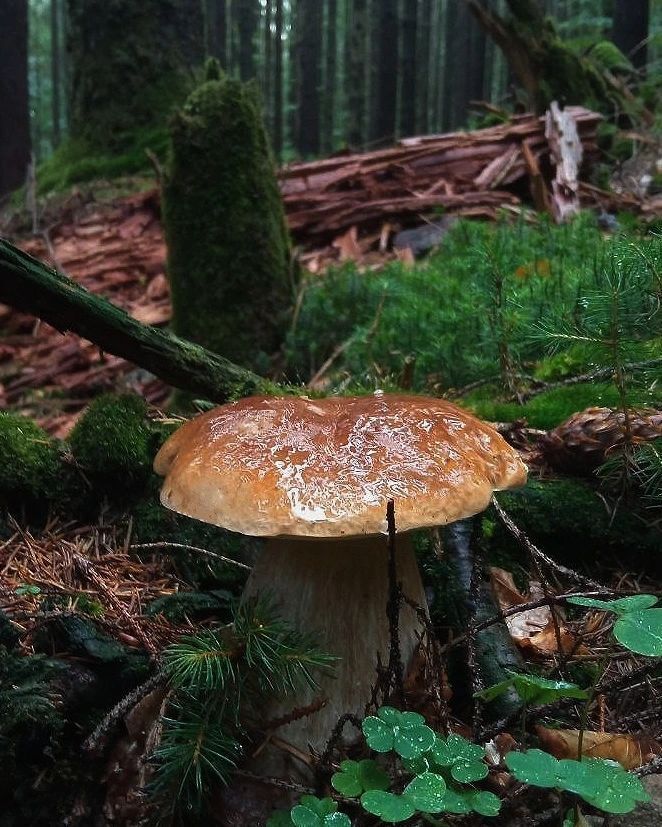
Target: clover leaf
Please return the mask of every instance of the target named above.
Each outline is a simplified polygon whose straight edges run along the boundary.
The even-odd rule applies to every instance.
[[[492,817],[498,815],[501,806],[501,802],[497,795],[488,791],[473,791],[468,797],[471,809],[483,816]]]
[[[291,820],[295,827],[351,827],[351,821],[347,815],[337,812],[338,804],[329,798],[319,799],[313,796],[303,796],[299,804],[294,807],[290,814]],[[288,823],[284,822],[283,827]]]
[[[413,759],[423,755],[432,745],[436,737],[434,731],[426,725],[423,716],[412,712],[401,712],[390,707],[381,707],[376,716],[367,716],[361,725],[369,748],[381,753],[395,750],[402,758]]]
[[[291,818],[290,811],[280,811],[274,812],[267,821],[267,827],[293,827],[294,823]]]
[[[366,759],[361,761],[345,760],[340,765],[340,771],[333,775],[331,781],[333,787],[342,795],[348,797],[359,797],[362,793],[372,790],[387,790],[390,782],[388,775],[374,760]]]
[[[396,795],[392,793],[384,791],[375,790],[364,793],[361,799],[361,804],[365,810],[373,815],[377,816],[387,823],[396,823],[405,821],[415,815],[416,809],[408,797]]]
[[[614,626],[614,634],[618,641],[632,651],[639,654],[650,656],[662,656],[662,608],[650,608],[638,611],[630,612],[619,617]]]
[[[569,597],[568,602],[575,605],[594,608],[607,612],[608,611],[621,615],[636,611],[644,610],[655,606],[658,602],[658,598],[653,595],[641,594],[609,601],[605,601],[593,598],[577,597]]]
[[[510,752],[505,757],[505,764],[518,781],[544,788],[552,788],[558,786],[558,760],[547,753],[537,749],[531,749],[525,752]]]
[[[431,754],[437,764],[441,767],[450,767],[450,772],[453,779],[461,783],[471,783],[485,778],[489,771],[483,760],[485,754],[483,748],[470,742],[459,735],[452,733],[445,739],[437,736],[431,750]]]
[[[438,813],[443,811],[446,786],[444,778],[438,774],[427,772],[415,777],[405,788],[403,795],[408,798],[417,810],[424,813]]]

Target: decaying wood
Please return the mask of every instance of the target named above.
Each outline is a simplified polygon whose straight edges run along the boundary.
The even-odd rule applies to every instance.
[[[94,295],[78,284],[6,242],[0,240],[0,301],[20,311],[34,315],[61,331],[70,330],[108,352],[133,362],[171,385],[216,401],[224,401],[234,396],[267,390],[267,383],[260,377],[199,346],[158,329],[141,323],[110,302]]]
[[[579,171],[583,157],[582,143],[578,133],[577,124],[570,112],[561,110],[556,102],[552,103],[546,115],[545,134],[551,149],[551,158],[557,170],[552,185],[552,208],[555,219],[561,224],[579,212],[580,207],[579,188]]]

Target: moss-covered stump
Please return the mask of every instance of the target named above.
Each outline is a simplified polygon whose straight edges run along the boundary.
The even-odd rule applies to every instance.
[[[645,520],[645,513],[638,513],[625,503],[619,506],[614,515],[609,512],[604,501],[590,484],[578,480],[568,479],[532,480],[521,490],[498,493],[498,500],[515,522],[542,550],[560,562],[585,570],[589,568],[596,574],[595,566],[602,563],[613,568],[614,561],[625,570],[629,567],[645,567],[647,574],[662,569],[662,535],[656,526]],[[490,563],[512,569],[514,561],[521,557],[522,552],[515,540],[490,511],[484,519],[485,541],[489,547]]]
[[[172,124],[172,160],[169,178],[163,192],[163,205],[175,333],[241,364],[263,372],[269,363],[266,357],[274,353],[282,343],[293,298],[288,235],[274,165],[254,88],[235,79],[212,77],[193,92]]]
[[[37,425],[25,417],[0,411],[0,510],[8,510],[12,512],[26,509],[30,512],[53,491],[60,460],[60,455],[56,443]]]
[[[121,503],[126,496],[145,486],[151,472],[151,465],[156,446],[156,437],[146,420],[147,406],[140,397],[133,395],[104,395],[93,402],[76,425],[70,436],[69,443],[75,462],[88,479],[93,489],[102,494],[109,495]]]
[[[71,136],[86,140],[91,149],[127,149],[135,133],[165,120],[173,105],[182,101],[190,84],[190,70],[203,60],[203,24],[202,5],[179,0],[67,0],[70,68],[72,83]]]

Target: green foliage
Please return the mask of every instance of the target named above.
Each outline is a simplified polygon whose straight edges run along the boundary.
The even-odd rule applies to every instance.
[[[271,816],[267,823],[267,827],[351,827],[351,822],[346,815],[338,812],[338,804],[329,798],[321,799],[306,794],[301,800],[290,812],[281,811]]]
[[[662,608],[654,608],[658,602],[657,596],[643,594],[611,601],[605,601],[581,597],[572,597],[567,600],[573,604],[615,613],[617,617],[613,631],[616,638],[621,644],[635,653],[653,657],[662,657]]]
[[[609,813],[627,813],[634,809],[637,803],[648,801],[649,797],[639,779],[634,775],[629,773],[618,763],[606,760],[586,758],[581,761],[565,759],[560,761],[549,754],[536,749],[523,752],[512,752],[505,756],[505,763],[516,778],[524,783],[545,788],[556,788],[574,793],[595,807]]]
[[[288,235],[274,167],[254,88],[231,78],[203,82],[192,94],[172,122],[172,154],[170,174],[163,193],[164,222],[168,247],[168,268],[171,284],[175,332],[239,363],[267,371],[267,357],[278,349],[293,299]]]
[[[145,403],[140,397],[133,395],[116,396],[108,394],[94,400],[74,428],[69,439],[69,444],[76,462],[99,490],[121,496],[135,491],[136,487],[144,485],[150,473],[155,444],[155,439],[146,419],[147,408]]]
[[[350,798],[359,796],[365,792],[373,790],[386,790],[390,782],[389,778],[385,771],[373,759],[365,759],[361,761],[346,760],[340,763],[340,771],[333,775],[331,781],[333,787],[342,795]]]
[[[313,671],[331,669],[334,659],[317,650],[309,639],[278,618],[272,606],[265,601],[247,602],[236,609],[232,624],[184,638],[164,651],[164,666],[172,681],[174,699],[165,723],[162,741],[156,753],[157,770],[153,791],[162,807],[178,812],[204,815],[213,784],[226,782],[242,751],[245,736],[242,723],[247,717],[258,720],[266,696],[284,697],[303,685],[315,686]],[[336,819],[321,824],[344,824]]]
[[[415,356],[412,390],[425,392],[456,388],[493,377],[496,382],[463,400],[482,415],[503,421],[524,416],[536,427],[553,427],[573,412],[592,404],[617,404],[620,395],[611,388],[580,386],[563,388],[535,397],[524,408],[513,402],[500,403],[504,374],[535,373],[541,362],[540,377],[549,380],[611,364],[604,351],[596,355],[595,349],[576,338],[563,339],[555,355],[548,353],[549,337],[531,337],[531,329],[550,327],[550,311],[583,326],[594,324],[594,297],[609,291],[616,280],[637,282],[627,292],[634,311],[636,294],[640,294],[639,311],[646,305],[662,244],[652,236],[633,246],[615,239],[605,242],[591,214],[583,214],[567,225],[555,226],[542,219],[538,225],[502,221],[494,225],[459,220],[446,237],[438,251],[412,269],[394,263],[380,271],[361,274],[351,264],[308,281],[296,325],[287,341],[291,375],[306,381],[335,352],[330,388],[397,387],[406,361]],[[660,334],[654,324],[637,332],[637,353]],[[652,400],[648,392],[631,387],[634,403]]]
[[[521,674],[506,670],[510,676],[509,679],[486,689],[477,694],[485,700],[489,701],[499,696],[512,687],[526,704],[540,705],[550,703],[562,698],[586,699],[589,693],[575,684],[563,681],[550,680],[535,675]]]
[[[55,443],[41,428],[25,417],[0,411],[0,488],[0,504],[11,509],[23,506],[26,499],[30,501],[44,497],[53,489],[60,464],[59,451]]]
[[[379,711],[377,716],[367,716],[362,723],[363,734],[369,747],[377,752],[387,752],[394,751],[403,758],[410,759],[419,757],[430,749],[435,740],[434,731],[427,726],[423,717],[417,713],[409,712],[402,712],[390,707],[382,707]]]

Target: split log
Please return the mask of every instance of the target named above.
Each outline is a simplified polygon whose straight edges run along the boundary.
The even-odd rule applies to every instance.
[[[264,379],[199,346],[161,330],[138,322],[121,309],[108,301],[93,295],[84,288],[5,241],[0,240],[0,301],[21,311],[38,317],[62,332],[70,330],[108,352],[125,359],[149,371],[173,386],[218,402],[253,393],[268,392],[272,386]]]

